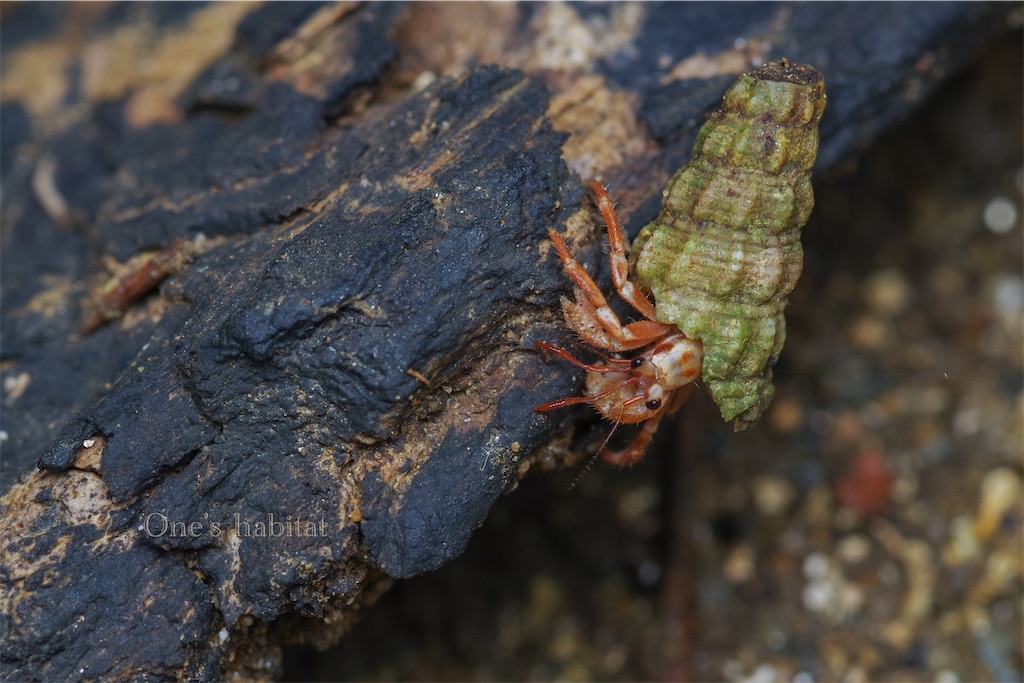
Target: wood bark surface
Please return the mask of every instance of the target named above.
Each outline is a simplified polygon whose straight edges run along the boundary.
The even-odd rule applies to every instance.
[[[218,679],[226,676],[273,677],[281,643],[332,644],[391,581],[431,570],[460,554],[496,499],[530,470],[560,466],[591,445],[587,411],[537,416],[535,405],[580,391],[580,372],[537,353],[535,340],[572,345],[557,303],[569,285],[545,235],[552,226],[565,234],[590,272],[608,273],[583,182],[598,176],[611,186],[632,233],[657,212],[665,180],[688,158],[693,135],[738,73],[782,56],[823,71],[829,95],[819,168],[836,167],[902,117],[1004,23],[1007,6],[967,3],[879,4],[869,14],[853,4],[674,4],[226,4],[26,5],[3,8],[2,150],[3,344],[2,674],[6,679]],[[154,288],[124,296],[89,330],[102,285],[132,272]],[[150,278],[153,254],[187,248],[188,257]]]

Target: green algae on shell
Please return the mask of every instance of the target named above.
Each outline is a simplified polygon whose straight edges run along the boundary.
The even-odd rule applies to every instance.
[[[654,294],[658,320],[676,325],[686,336],[701,340],[704,349],[703,378],[724,417],[741,430],[755,423],[773,396],[772,368],[785,342],[784,307],[802,269],[801,231],[814,205],[810,174],[818,149],[818,125],[826,103],[823,76],[813,68],[781,60],[742,76],[725,94],[723,105],[699,131],[690,163],[673,177],[664,192],[663,209],[656,219],[642,230],[634,246],[637,281]]]

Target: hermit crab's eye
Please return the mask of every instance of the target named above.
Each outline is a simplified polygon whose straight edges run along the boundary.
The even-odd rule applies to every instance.
[[[662,404],[662,401],[658,399],[653,399],[646,402],[646,407],[650,410],[656,410],[660,408]]]
[[[636,357],[631,361],[630,366],[632,369],[636,369],[642,366],[645,362],[643,357]]]

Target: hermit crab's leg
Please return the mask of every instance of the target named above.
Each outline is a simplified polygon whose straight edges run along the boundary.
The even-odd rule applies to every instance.
[[[628,279],[629,267],[626,255],[626,244],[618,217],[612,201],[605,187],[599,181],[595,181],[590,185],[607,226],[611,250],[610,257],[613,280],[617,290],[622,298],[630,304],[648,320],[657,320],[655,307],[645,295]]]
[[[628,344],[634,348],[655,340],[667,334],[671,330],[670,326],[651,320],[642,320],[623,326],[597,285],[590,276],[573,257],[562,237],[556,230],[550,228],[549,233],[567,273],[595,310],[595,316],[600,324],[613,338]]]
[[[663,408],[645,422],[641,430],[630,445],[622,451],[613,451],[607,448],[602,451],[601,456],[606,462],[622,467],[633,465],[642,458],[647,447],[652,440],[657,430],[661,419],[667,414],[671,414],[678,410],[688,399],[694,388],[694,384],[688,384],[675,391],[671,397],[665,401]],[[624,406],[628,401],[623,403]]]
[[[536,344],[541,350],[553,353],[573,364],[584,369],[595,372],[624,372],[626,367],[619,367],[601,366],[588,364],[578,360],[567,351],[547,343],[537,341]],[[621,359],[604,357],[607,363],[623,366],[627,366],[631,365],[632,361],[627,359]]]
[[[667,410],[661,410],[645,422],[639,433],[628,447],[620,451],[613,451],[607,448],[602,451],[601,456],[608,463],[622,467],[633,465],[642,458],[646,449],[657,430],[660,422]]]
[[[638,383],[640,380],[640,376],[631,376],[607,390],[598,394],[591,396],[583,396],[564,398],[535,407],[535,412],[546,412],[574,405],[583,404],[591,404],[614,393],[629,385]]]

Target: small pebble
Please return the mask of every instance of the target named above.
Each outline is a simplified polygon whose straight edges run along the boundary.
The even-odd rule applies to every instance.
[[[982,480],[978,512],[974,528],[975,535],[983,541],[992,537],[1001,525],[1004,517],[1010,510],[1019,507],[1022,490],[1020,477],[1013,470],[1004,467],[989,471]]]
[[[783,649],[787,642],[787,637],[782,631],[776,630],[771,630],[764,638],[769,649],[777,651]]]
[[[895,586],[901,581],[902,573],[897,565],[891,562],[885,562],[878,567],[877,572],[878,577],[881,584],[887,586]]]
[[[898,503],[908,505],[917,498],[919,487],[918,479],[905,476],[895,478],[893,484],[891,494],[892,499]]]
[[[660,500],[660,493],[654,486],[639,486],[632,489],[621,498],[618,506],[619,514],[622,519],[631,523],[636,523],[653,510]]]
[[[1024,305],[1024,280],[1017,274],[1001,274],[994,277],[989,281],[988,286],[990,292],[991,304],[999,316],[1005,328],[1012,333],[1017,333],[1020,329],[1020,318]]]
[[[692,536],[695,542],[700,543],[711,543],[714,539],[714,530],[710,524],[702,521],[693,523],[691,530]]]
[[[951,567],[963,566],[977,558],[980,551],[980,544],[978,538],[975,534],[973,520],[967,516],[958,516],[949,522],[949,539],[943,550],[943,558],[945,563]]]
[[[963,273],[955,267],[949,264],[940,264],[929,274],[929,284],[935,295],[944,299],[951,299],[964,293],[966,288],[966,281]]]
[[[1004,196],[998,196],[989,201],[984,210],[984,221],[987,228],[995,234],[1005,234],[1011,231],[1017,223],[1018,212],[1017,205],[1011,200]]]
[[[816,526],[826,526],[831,524],[833,513],[833,497],[829,487],[821,485],[812,489],[807,493],[803,508],[803,516],[807,523]]]
[[[864,591],[859,587],[846,581],[842,575],[829,560],[818,552],[805,559],[804,572],[809,579],[801,593],[802,603],[808,611],[823,614],[829,618],[837,621],[842,620],[859,611],[864,605],[866,598]]]
[[[886,624],[882,631],[882,636],[885,642],[891,647],[898,650],[905,650],[909,645],[913,638],[913,629],[906,623],[902,621],[896,621]]]
[[[771,475],[764,475],[755,478],[752,485],[754,501],[759,511],[763,514],[773,516],[783,513],[794,499],[796,492],[794,486],[788,481],[780,477]]]
[[[985,571],[981,582],[974,587],[973,596],[981,602],[988,602],[1006,591],[1021,574],[1022,566],[1022,560],[1017,552],[1007,549],[999,549],[991,553],[987,559],[985,566]]]
[[[886,343],[889,337],[889,326],[881,319],[873,315],[863,315],[854,322],[850,330],[850,339],[854,346],[865,351],[873,351],[881,349]]]
[[[845,537],[839,543],[836,550],[836,555],[844,562],[848,564],[855,564],[864,561],[869,556],[871,549],[871,544],[868,538],[860,534]]]
[[[803,604],[809,611],[818,613],[823,612],[831,606],[836,598],[836,592],[834,586],[829,583],[821,581],[816,581],[806,585],[801,594]]]
[[[914,389],[913,412],[918,415],[935,416],[945,411],[952,401],[951,393],[948,387],[942,384],[934,384],[930,386]]]
[[[883,513],[890,503],[894,478],[889,468],[887,459],[883,453],[875,450],[864,450],[855,457],[848,472],[838,479],[834,485],[835,496],[842,506],[855,512],[861,516],[873,516]]]
[[[790,398],[777,397],[771,405],[768,417],[768,423],[773,431],[783,434],[789,434],[795,432],[801,425],[805,418],[803,402]]]
[[[839,605],[841,612],[844,616],[856,614],[862,609],[866,601],[866,594],[864,590],[858,586],[850,583],[845,583],[839,593]]]
[[[829,560],[823,553],[813,553],[805,558],[803,569],[804,576],[810,579],[822,579],[828,574],[829,568]]]
[[[983,607],[979,605],[968,605],[964,610],[968,628],[973,635],[977,637],[982,637],[987,635],[991,630],[991,622]]]
[[[424,70],[418,74],[411,84],[411,88],[415,91],[423,90],[436,80],[437,76],[432,71]]]
[[[932,551],[930,545],[924,541],[916,539],[906,539],[902,552],[908,587],[902,607],[903,618],[915,623],[921,620],[930,612],[933,602],[935,585],[937,580]]]
[[[872,401],[863,406],[858,413],[861,421],[866,428],[873,430],[877,430],[888,423],[888,414],[884,407],[877,402]]]
[[[724,563],[723,572],[727,580],[733,583],[745,583],[754,577],[756,570],[756,558],[753,550],[748,544],[738,544],[729,551]]]
[[[742,663],[734,659],[729,659],[722,666],[722,676],[723,680],[733,681],[742,679],[743,673],[743,667]]]
[[[862,286],[862,293],[869,307],[877,313],[885,315],[893,315],[898,314],[906,310],[912,300],[912,290],[904,275],[899,271],[890,269],[874,272]]]
[[[11,401],[16,399],[22,395],[31,382],[31,377],[29,373],[25,372],[21,372],[16,375],[9,375],[4,377],[3,382],[3,386],[4,390],[7,394],[7,400]]]
[[[1005,623],[1009,622],[1013,619],[1015,612],[1013,604],[1008,600],[1000,600],[992,605],[992,616],[997,621]]]
[[[1011,274],[1003,274],[998,277],[993,288],[993,298],[996,309],[1001,314],[1009,316],[1020,313],[1024,305],[1024,283],[1019,275]]]
[[[644,561],[637,569],[637,580],[641,585],[649,587],[656,585],[662,575],[662,571],[660,566],[657,562],[651,561]]]
[[[856,665],[848,669],[843,678],[843,683],[867,683],[870,679],[864,668]]]
[[[965,408],[956,412],[953,419],[953,426],[954,434],[959,437],[968,437],[976,434],[980,429],[983,415],[981,410],[974,408]]]
[[[773,683],[779,679],[775,670],[771,665],[763,664],[757,667],[751,675],[743,679],[744,683]]]
[[[811,414],[808,424],[812,432],[821,435],[826,434],[830,429],[833,423],[833,416],[827,411],[817,411]]]

